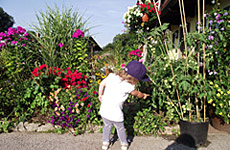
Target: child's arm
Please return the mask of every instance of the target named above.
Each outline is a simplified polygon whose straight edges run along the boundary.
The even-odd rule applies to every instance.
[[[104,91],[106,84],[105,79],[101,81],[99,88],[99,101],[101,101],[103,93],[104,93]]]
[[[149,95],[150,94],[143,93],[139,91],[135,90],[130,93],[130,94],[134,96],[138,96],[136,97],[146,99]]]

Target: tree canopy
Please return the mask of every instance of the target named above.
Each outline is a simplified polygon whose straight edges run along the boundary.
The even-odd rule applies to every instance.
[[[12,27],[14,23],[14,21],[13,17],[6,13],[3,9],[3,8],[0,7],[0,32],[6,31],[9,27]]]

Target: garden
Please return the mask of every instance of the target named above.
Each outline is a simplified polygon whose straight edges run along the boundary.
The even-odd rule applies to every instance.
[[[230,57],[229,44],[230,34],[230,10],[219,9],[217,5],[209,12],[203,11],[203,19],[197,21],[198,31],[186,32],[186,21],[182,19],[183,39],[177,48],[170,39],[172,34],[167,23],[161,23],[161,13],[158,9],[158,4],[147,0],[144,3],[139,2],[124,14],[124,24],[127,30],[124,34],[128,40],[121,41],[121,35],[114,37],[113,49],[104,50],[91,55],[89,27],[79,14],[71,9],[62,9],[61,13],[58,8],[53,9],[48,7],[46,11],[36,15],[39,25],[32,25],[34,31],[29,31],[19,26],[15,28],[11,27],[6,31],[0,33],[0,105],[0,132],[10,132],[13,127],[21,122],[31,121],[33,117],[41,117],[51,124],[59,127],[59,131],[65,132],[71,129],[76,135],[85,133],[92,126],[104,126],[99,114],[100,102],[98,98],[98,90],[100,82],[113,70],[123,69],[126,64],[132,60],[139,61],[146,65],[148,75],[152,82],[139,82],[137,89],[151,95],[145,100],[130,96],[124,105],[125,123],[128,134],[139,135],[161,135],[165,127],[177,124],[181,121],[204,122],[210,119],[210,110],[227,124],[230,120],[230,76],[229,63]],[[179,48],[182,43],[185,47],[180,58],[174,50]]]

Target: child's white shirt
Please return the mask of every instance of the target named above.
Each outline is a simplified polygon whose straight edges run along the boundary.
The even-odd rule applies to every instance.
[[[123,104],[128,97],[130,92],[131,92],[135,89],[135,85],[133,85],[129,83],[126,81],[121,81],[121,79],[119,76],[112,73],[111,73],[102,81],[105,86],[104,92],[102,97],[100,110],[99,112],[102,117],[112,121],[119,122],[125,121],[124,120],[124,116],[122,111],[123,107]]]

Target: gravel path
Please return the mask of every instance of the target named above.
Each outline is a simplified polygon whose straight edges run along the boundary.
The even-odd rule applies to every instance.
[[[101,143],[102,133],[95,133],[85,134],[77,136],[73,136],[72,134],[68,133],[62,134],[48,133],[26,132],[11,132],[13,133],[0,134],[0,150],[101,150]],[[230,134],[222,132],[218,132],[212,129],[208,134],[208,141],[206,147],[201,147],[197,149],[188,147],[187,146],[175,143],[175,140],[170,140],[162,137],[144,136],[135,136],[128,150],[188,150],[230,150],[230,143],[229,145],[230,138]],[[120,142],[116,141],[109,150],[120,150]]]

